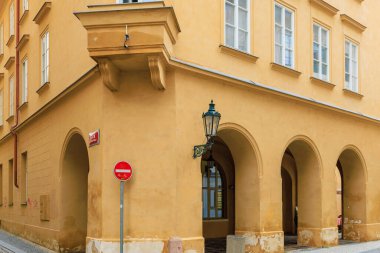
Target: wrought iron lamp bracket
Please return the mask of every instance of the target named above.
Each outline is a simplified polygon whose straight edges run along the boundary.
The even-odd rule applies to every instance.
[[[195,159],[198,157],[200,157],[206,153],[207,151],[211,150],[212,146],[215,143],[211,140],[212,139],[208,140],[206,144],[202,145],[198,145],[194,146],[194,150],[193,157]]]

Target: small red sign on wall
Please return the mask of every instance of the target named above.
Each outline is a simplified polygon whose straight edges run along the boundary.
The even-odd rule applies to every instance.
[[[91,147],[95,145],[98,145],[100,142],[100,130],[98,129],[99,130],[89,133],[89,146]]]

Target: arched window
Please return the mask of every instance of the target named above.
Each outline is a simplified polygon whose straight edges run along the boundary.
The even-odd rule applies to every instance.
[[[224,194],[225,190],[225,183],[223,178],[221,169],[215,164],[214,166],[206,166],[203,171],[202,180],[202,189],[203,211],[203,219],[220,219],[225,217],[225,198]]]

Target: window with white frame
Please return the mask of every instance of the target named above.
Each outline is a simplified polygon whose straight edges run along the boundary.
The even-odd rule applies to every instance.
[[[323,27],[317,24],[313,24],[313,73],[314,77],[325,81],[329,81],[329,31]]]
[[[0,55],[3,54],[4,54],[4,26],[2,22],[0,25]]]
[[[13,116],[14,114],[14,87],[15,89],[14,80],[14,76],[12,76],[9,80],[9,117]]]
[[[23,12],[24,12],[28,10],[29,10],[29,1],[27,0],[23,0],[23,6],[22,4]]]
[[[49,82],[49,31],[45,32],[41,39],[41,85],[42,85]]]
[[[249,13],[250,5],[250,0],[225,0],[225,45],[245,52],[250,52],[249,41],[249,29],[250,11]]]
[[[9,13],[9,34],[10,36],[14,35],[15,31],[15,18],[14,3],[12,2],[10,6]]]
[[[21,102],[22,104],[27,102],[28,88],[28,60],[29,59],[25,58],[22,63],[22,93]]]
[[[3,90],[0,90],[0,126],[2,126],[4,121],[4,118],[3,114],[4,116],[3,110],[4,112],[4,99]],[[1,199],[1,195],[0,197]]]
[[[294,12],[291,10],[275,2],[275,53],[274,51],[275,59],[275,63],[291,68],[294,68]]]
[[[345,44],[345,88],[354,92],[358,92],[358,45],[357,45],[352,42],[346,39]]]

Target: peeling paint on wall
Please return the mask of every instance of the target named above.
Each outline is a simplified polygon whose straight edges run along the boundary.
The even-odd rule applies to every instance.
[[[322,229],[320,233],[321,240],[323,245],[326,246],[334,246],[338,244],[338,232],[337,228],[330,228],[326,229]]]
[[[162,253],[164,249],[164,242],[160,241],[146,240],[147,241],[130,242],[124,243],[124,253]],[[119,246],[119,242],[109,242],[93,240],[90,240],[87,244],[86,248],[86,252],[91,253],[119,253],[120,249]],[[188,253],[187,251],[184,253]]]
[[[282,232],[277,233],[260,234],[254,233],[247,233],[242,235],[234,236],[229,236],[230,240],[237,242],[236,247],[240,247],[239,242],[244,244],[243,247],[245,253],[263,252],[270,253],[283,252],[284,248],[283,249],[284,241],[284,237]],[[244,238],[244,240],[240,239]]]
[[[300,245],[310,245],[310,243],[313,239],[313,237],[314,233],[310,230],[306,230],[307,229],[303,230],[299,230],[298,235],[298,241]]]

